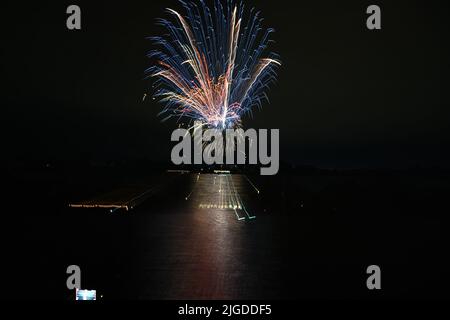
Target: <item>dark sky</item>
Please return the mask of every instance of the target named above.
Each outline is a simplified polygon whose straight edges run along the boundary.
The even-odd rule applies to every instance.
[[[271,103],[245,120],[245,126],[256,128],[279,128],[281,132],[281,159],[287,162],[329,167],[371,167],[448,166],[450,141],[448,7],[444,1],[317,1],[251,1],[244,2],[261,10],[267,27],[275,28],[273,51],[280,53],[283,64],[276,84],[269,92]],[[175,122],[161,122],[157,115],[162,106],[149,101],[142,102],[143,94],[151,92],[151,82],[144,79],[144,70],[151,64],[145,55],[153,46],[145,37],[160,34],[162,30],[154,25],[156,18],[165,16],[164,7],[181,8],[177,1],[148,1],[114,2],[106,1],[60,1],[55,4],[38,1],[11,4],[2,9],[2,115],[5,156],[9,161],[86,160],[109,160],[151,158],[157,161],[168,161],[170,154],[170,134]],[[382,31],[368,31],[365,25],[366,7],[376,3],[382,7]],[[82,9],[82,31],[66,30],[66,7],[77,3]]]

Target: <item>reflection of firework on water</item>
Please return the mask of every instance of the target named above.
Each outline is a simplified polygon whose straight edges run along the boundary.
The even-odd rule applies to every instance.
[[[261,106],[262,100],[267,98],[265,91],[270,83],[275,80],[275,69],[280,63],[272,53],[266,58],[261,57],[270,42],[269,36],[274,30],[261,28],[262,20],[254,9],[250,10],[247,24],[243,25],[244,5],[235,5],[233,0],[228,0],[224,7],[220,0],[215,0],[214,8],[210,10],[203,0],[199,0],[199,4],[180,1],[186,11],[186,17],[171,9],[167,9],[177,22],[162,19],[158,22],[167,29],[168,34],[163,37],[155,37],[151,38],[161,49],[149,52],[149,57],[157,60],[156,64],[147,70],[150,76],[157,77],[155,97],[166,105],[162,112],[166,119],[173,117],[185,117],[200,121],[204,126],[222,129],[239,127],[244,114],[250,112],[253,105]]]

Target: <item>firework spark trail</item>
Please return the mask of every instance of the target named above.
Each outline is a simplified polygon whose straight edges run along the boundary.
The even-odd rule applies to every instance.
[[[167,9],[174,21],[160,19],[159,22],[169,33],[163,37],[155,37],[149,38],[161,49],[152,51],[147,55],[158,62],[147,70],[149,76],[156,78],[154,97],[166,104],[161,114],[165,115],[164,120],[174,117],[186,117],[200,121],[208,127],[224,129],[240,127],[242,115],[250,112],[253,106],[261,106],[263,100],[267,98],[265,91],[270,83],[274,81],[276,75],[275,68],[281,64],[276,55],[272,53],[266,58],[261,57],[268,47],[273,29],[264,29],[261,25],[262,20],[254,9],[249,10],[248,23],[244,25],[244,6],[232,0],[227,0],[225,7],[220,0],[215,0],[213,10],[208,7],[203,0],[192,2],[180,1],[186,12],[185,16],[172,9]]]

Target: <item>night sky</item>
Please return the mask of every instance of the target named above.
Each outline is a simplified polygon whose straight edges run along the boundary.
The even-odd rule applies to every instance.
[[[280,54],[283,64],[276,83],[269,92],[270,102],[243,122],[247,128],[279,128],[281,132],[281,158],[284,162],[334,168],[365,167],[448,167],[450,134],[449,82],[448,5],[443,1],[316,1],[263,1],[245,0],[248,7],[255,6],[262,11],[266,27],[275,27],[273,51]],[[143,94],[151,94],[151,80],[145,80],[144,70],[151,64],[145,54],[154,47],[145,37],[161,34],[162,30],[155,25],[156,19],[165,16],[164,7],[181,8],[177,1],[147,1],[113,3],[109,1],[62,1],[52,4],[40,1],[16,2],[2,9],[2,94],[4,158],[11,163],[54,161],[113,161],[139,159],[166,162],[170,156],[170,133],[176,125],[174,121],[162,123],[157,116],[162,106],[148,99],[142,103]],[[82,31],[69,31],[66,27],[66,7],[71,4],[80,5],[82,12]],[[366,27],[366,7],[377,3],[382,9],[382,31],[369,31]]]

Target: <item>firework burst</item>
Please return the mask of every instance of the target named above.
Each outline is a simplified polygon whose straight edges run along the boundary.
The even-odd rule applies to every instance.
[[[148,56],[157,62],[146,71],[150,76],[156,78],[154,98],[163,102],[165,106],[161,113],[165,116],[164,120],[173,117],[181,118],[186,117],[211,128],[234,128],[240,126],[242,116],[251,112],[252,107],[257,106],[261,107],[262,101],[267,100],[266,90],[269,84],[276,79],[276,67],[281,64],[273,52],[266,57],[262,57],[271,42],[270,35],[275,30],[262,28],[260,14],[253,9],[248,12],[248,22],[244,25],[244,7],[241,3],[236,5],[233,0],[228,0],[225,6],[218,0],[214,0],[214,5],[211,10],[203,0],[195,2],[180,1],[185,10],[184,16],[172,9],[167,9],[172,18],[171,20],[160,19],[159,23],[167,30],[167,35],[149,38],[160,48],[150,52]]]

